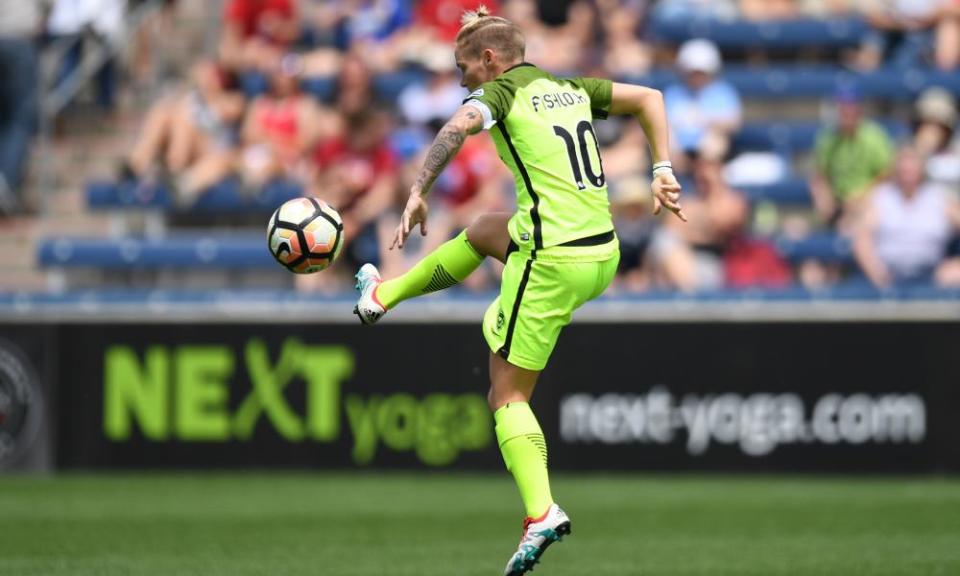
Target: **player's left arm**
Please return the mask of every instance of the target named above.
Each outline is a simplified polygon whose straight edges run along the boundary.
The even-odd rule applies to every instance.
[[[440,130],[434,140],[420,169],[413,185],[400,223],[397,228],[390,248],[397,247],[402,248],[407,237],[414,226],[420,224],[421,234],[425,236],[427,232],[427,205],[426,198],[433,184],[439,175],[461,148],[467,136],[477,133],[483,129],[484,119],[479,109],[467,104],[461,106]]]
[[[646,87],[616,82],[612,84],[609,113],[616,115],[628,114],[636,117],[640,123],[648,142],[653,162],[653,181],[651,186],[654,196],[654,214],[658,213],[662,205],[686,222],[687,219],[679,203],[681,188],[673,174],[669,158],[669,130],[663,96],[660,91]]]

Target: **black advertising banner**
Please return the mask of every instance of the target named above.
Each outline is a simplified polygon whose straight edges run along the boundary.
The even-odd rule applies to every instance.
[[[487,468],[499,464],[485,392],[486,358],[479,332],[467,327],[450,327],[438,331],[429,326],[383,327],[374,331],[342,326],[240,325],[207,324],[192,326],[159,325],[67,326],[62,328],[63,350],[63,361],[77,380],[61,389],[63,406],[58,461],[66,467],[323,467],[374,466]]]
[[[537,391],[549,395],[549,410],[539,411],[553,441],[552,462],[563,468],[767,470],[790,471],[875,471],[960,470],[960,453],[956,444],[960,423],[951,413],[960,401],[960,389],[956,385],[960,324],[862,323],[806,324],[718,324],[585,325],[564,335],[557,348],[549,384]]]
[[[198,323],[194,325],[155,324],[65,325],[56,327],[59,355],[58,463],[65,467],[216,467],[378,467],[482,469],[502,467],[486,402],[488,353],[477,325],[389,325],[375,326]],[[584,470],[877,471],[960,471],[957,439],[960,426],[952,414],[960,399],[953,377],[960,323],[579,324],[566,329],[532,402],[548,440],[553,469]]]
[[[50,445],[52,420],[50,408],[49,383],[53,377],[54,363],[49,361],[53,358],[51,331],[45,328],[19,325],[0,325],[0,470],[43,470],[50,466]]]

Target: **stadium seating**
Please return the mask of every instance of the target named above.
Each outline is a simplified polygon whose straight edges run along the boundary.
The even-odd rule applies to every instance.
[[[791,262],[797,262],[809,259],[815,259],[823,262],[834,263],[853,263],[852,245],[848,238],[832,233],[815,233],[800,239],[778,238],[776,242],[777,251]]]
[[[858,45],[869,30],[868,24],[857,18],[827,20],[805,19],[769,22],[729,21],[702,18],[681,19],[654,17],[651,27],[659,40],[678,44],[693,38],[706,38],[725,48],[762,48],[774,50],[816,46],[837,48]]]
[[[268,188],[254,198],[243,198],[236,182],[228,180],[217,185],[205,194],[191,210],[195,212],[252,213],[268,214],[285,201],[303,195],[303,189],[296,184],[288,183]],[[92,182],[87,187],[87,200],[89,208],[100,210],[124,210],[143,209],[172,211],[177,209],[170,200],[170,194],[160,186],[148,193],[138,194],[133,185],[104,182]],[[739,187],[754,202],[765,200],[783,204],[809,204],[808,182],[797,176],[774,184]]]
[[[802,65],[790,64],[767,68],[758,68],[745,65],[729,65],[724,67],[722,77],[736,88],[744,98],[761,100],[831,98],[841,86],[856,85],[864,97],[904,102],[913,101],[922,90],[932,86],[942,86],[955,94],[960,94],[960,74],[913,68],[906,70],[888,67],[867,73],[856,73],[837,65]],[[661,89],[677,80],[676,72],[664,69],[656,69],[647,74],[622,78],[626,81],[650,86]]]
[[[693,38],[708,38],[720,46],[728,58],[721,75],[745,98],[749,118],[767,118],[748,121],[730,142],[733,157],[749,151],[769,154],[740,156],[749,160],[762,156],[781,167],[768,178],[777,182],[735,186],[753,203],[769,203],[808,211],[810,203],[809,172],[791,173],[811,151],[822,122],[816,117],[817,103],[833,100],[838,88],[855,85],[867,100],[896,103],[901,111],[925,88],[939,85],[960,96],[960,76],[920,67],[906,69],[887,64],[872,72],[861,73],[837,64],[836,51],[860,45],[871,28],[858,17],[823,20],[804,19],[770,22],[707,19],[699,17],[677,19],[653,7],[647,24],[656,44],[674,46]],[[176,227],[200,222],[237,225],[257,223],[283,202],[308,193],[295,182],[274,182],[253,194],[232,177],[204,192],[193,206],[180,205],[169,187],[160,183],[90,182],[85,189],[88,208],[111,212],[114,237],[101,239],[56,237],[39,240],[36,253],[39,266],[55,272],[73,269],[114,271],[159,270],[267,270],[283,273],[269,255],[262,234],[241,232],[188,234]],[[830,233],[817,233],[801,239],[774,236],[776,249],[791,264],[812,259],[854,267],[850,241]],[[378,103],[393,103],[406,87],[429,80],[430,72],[413,66],[373,76],[373,89]],[[335,100],[338,79],[334,76],[306,77],[301,80],[302,91],[327,104]],[[390,141],[401,157],[407,158],[425,145],[416,129],[397,127]],[[654,68],[646,74],[620,79],[661,89],[680,80],[673,68]],[[255,71],[240,75],[240,87],[251,98],[270,90],[269,77]],[[878,119],[893,140],[901,141],[910,130],[903,116]],[[749,64],[740,56],[757,48],[772,55],[767,64]],[[732,293],[721,291],[697,298],[774,297],[749,291]],[[786,119],[768,111],[787,99],[799,101]],[[807,48],[814,48],[814,63],[788,58],[786,63],[777,59]],[[116,234],[133,228],[150,232],[146,238]],[[752,110],[756,100],[773,105]],[[738,182],[767,182],[758,176]],[[671,293],[671,299],[689,297]],[[792,291],[779,290],[777,298]],[[794,119],[805,112],[805,119]]]
[[[206,235],[180,233],[166,238],[139,238],[127,237],[120,239],[84,238],[47,238],[38,243],[37,258],[41,266],[49,268],[93,268],[116,269],[183,268],[219,268],[223,269],[266,268],[282,272],[270,255],[262,235],[245,233]],[[780,238],[776,241],[777,248],[784,257],[793,262],[813,258],[829,262],[849,263],[852,257],[849,240],[826,232],[795,240]]]
[[[302,187],[297,183],[285,181],[275,181],[268,184],[260,191],[254,195],[244,195],[238,181],[229,178],[205,192],[189,210],[193,212],[222,213],[252,212],[257,213],[270,212],[285,201],[304,195]],[[119,183],[102,181],[88,183],[86,190],[87,205],[92,209],[144,209],[175,210],[177,207],[169,190],[163,184],[150,184],[130,182]]]
[[[778,204],[795,205],[810,205],[810,195],[807,181],[800,177],[794,177],[769,185],[743,186],[736,188],[746,195],[751,202],[768,201]]]
[[[164,238],[136,238],[128,237],[117,240],[97,238],[84,239],[74,238],[49,238],[41,240],[37,249],[37,258],[40,265],[47,268],[153,269],[162,268],[243,269],[261,268],[280,273],[284,272],[271,257],[263,235],[236,234],[199,235],[181,234]]]
[[[724,67],[723,78],[732,84],[746,99],[768,99],[831,98],[840,86],[856,84],[867,98],[877,98],[895,101],[910,101],[925,88],[932,86],[943,86],[955,94],[960,94],[960,75],[937,71],[914,68],[907,70],[890,67],[867,73],[858,73],[837,65],[784,64],[768,67],[757,67],[741,64],[731,64]],[[393,102],[404,88],[427,78],[427,74],[417,68],[379,75],[374,78],[374,89],[379,98]],[[624,77],[620,80],[661,89],[678,80],[676,74],[672,69],[657,68],[644,75]],[[307,77],[301,83],[301,89],[323,101],[330,101],[335,88],[335,79],[331,77]],[[257,74],[248,74],[241,85],[248,97],[254,97],[265,92],[269,87],[266,78]]]
[[[822,125],[816,121],[793,120],[795,121],[758,121],[745,123],[732,139],[733,149],[740,151],[772,151],[789,156],[810,151],[814,145],[817,133]],[[908,133],[909,128],[906,124],[895,119],[884,118],[878,120],[893,140],[899,140]]]

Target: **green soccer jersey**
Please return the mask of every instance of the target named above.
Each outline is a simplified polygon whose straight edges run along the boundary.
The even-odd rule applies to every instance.
[[[568,243],[605,235],[613,230],[606,184],[592,118],[606,118],[610,108],[612,84],[609,80],[586,78],[559,79],[531,64],[524,63],[509,69],[468,96],[464,103],[478,108],[483,115],[485,129],[489,130],[501,158],[514,174],[517,193],[517,211],[508,224],[510,236],[520,249],[540,258],[602,260],[617,252],[617,241],[606,241],[598,245],[569,247]]]

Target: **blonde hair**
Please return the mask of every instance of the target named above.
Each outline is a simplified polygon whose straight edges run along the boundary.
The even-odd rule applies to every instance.
[[[498,52],[505,60],[512,61],[523,60],[525,53],[525,39],[519,28],[511,21],[501,17],[493,16],[485,5],[480,5],[476,11],[466,11],[461,18],[461,28],[456,37],[456,44],[467,57],[477,57],[484,49],[489,48]]]

